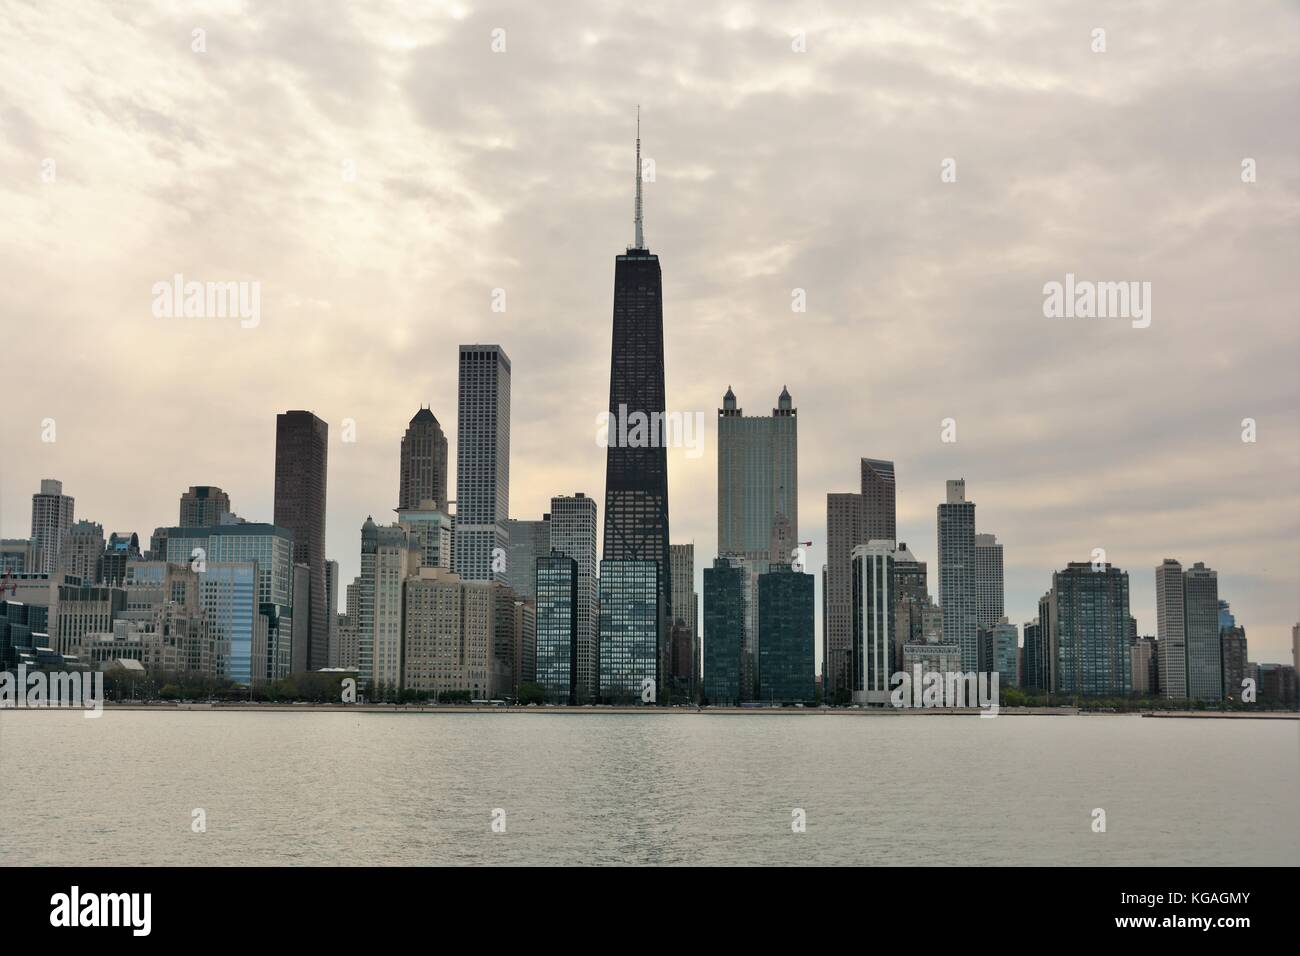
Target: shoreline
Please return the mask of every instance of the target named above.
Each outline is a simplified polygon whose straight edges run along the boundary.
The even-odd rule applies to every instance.
[[[103,711],[207,713],[222,712],[245,713],[350,713],[412,715],[531,714],[570,716],[609,714],[649,716],[675,715],[842,716],[892,718],[907,716],[977,716],[987,712],[981,708],[834,708],[718,707],[594,706],[590,705],[545,707],[470,705],[410,705],[317,703],[303,704],[190,702],[157,704],[104,702]],[[1151,718],[1300,720],[1300,711],[1088,711],[1073,707],[1030,707],[1026,708],[998,708],[996,716],[1138,717]],[[5,710],[80,710],[84,708],[1,708]]]

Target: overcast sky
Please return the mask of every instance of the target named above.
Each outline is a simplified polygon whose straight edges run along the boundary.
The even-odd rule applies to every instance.
[[[81,517],[142,534],[176,521],[178,496],[191,484],[219,484],[249,521],[272,519],[275,413],[307,407],[330,423],[328,550],[352,580],[364,517],[389,520],[398,497],[398,439],[420,404],[431,405],[455,449],[457,344],[500,342],[513,360],[511,516],[538,518],[553,494],[586,491],[603,507],[604,452],[595,444],[595,415],[607,404],[614,258],[632,239],[635,105],[656,179],[646,185],[645,239],[663,263],[668,408],[708,417],[703,456],[670,455],[671,537],[697,544],[697,575],[716,547],[716,411],[729,384],[747,413],[768,413],[784,384],[800,412],[800,538],[814,541],[810,565],[824,562],[826,492],[855,490],[860,456],[897,462],[899,536],[935,571],[935,513],[947,478],[965,477],[979,527],[1005,544],[1008,616],[1028,621],[1053,572],[1100,549],[1129,574],[1140,633],[1154,633],[1154,567],[1165,557],[1209,564],[1247,632],[1252,660],[1290,661],[1290,627],[1300,616],[1300,14],[1293,2],[933,3],[667,3],[105,3],[0,1],[0,369],[0,534],[27,537],[31,496],[44,476],[61,478]],[[1083,280],[1151,282],[1151,326],[1122,319],[1045,319],[1043,286],[1070,273]],[[262,320],[155,318],[151,288],[178,273],[191,280],[260,282]],[[792,289],[806,289],[807,312],[792,312]],[[941,442],[942,419],[956,419],[956,442]],[[356,420],[356,443],[339,441],[345,418]],[[1242,419],[1256,420],[1257,442],[1242,442]],[[492,312],[492,289],[505,289],[506,311]]]

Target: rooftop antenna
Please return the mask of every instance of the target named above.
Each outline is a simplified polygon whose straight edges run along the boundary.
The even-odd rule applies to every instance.
[[[639,103],[637,109],[636,163],[636,176],[635,221],[635,239],[634,248],[644,250],[642,203],[642,178]]]

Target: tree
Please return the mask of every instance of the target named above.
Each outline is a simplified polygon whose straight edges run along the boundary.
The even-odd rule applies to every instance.
[[[523,682],[520,686],[518,700],[521,705],[526,705],[534,703],[541,705],[544,701],[545,697],[545,691],[541,684],[533,682]]]

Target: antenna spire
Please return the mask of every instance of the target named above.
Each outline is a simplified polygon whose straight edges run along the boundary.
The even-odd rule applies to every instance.
[[[640,127],[640,112],[638,103],[637,110],[636,163],[636,191],[634,224],[635,222],[635,239],[634,248],[644,250],[642,202],[642,181]]]

